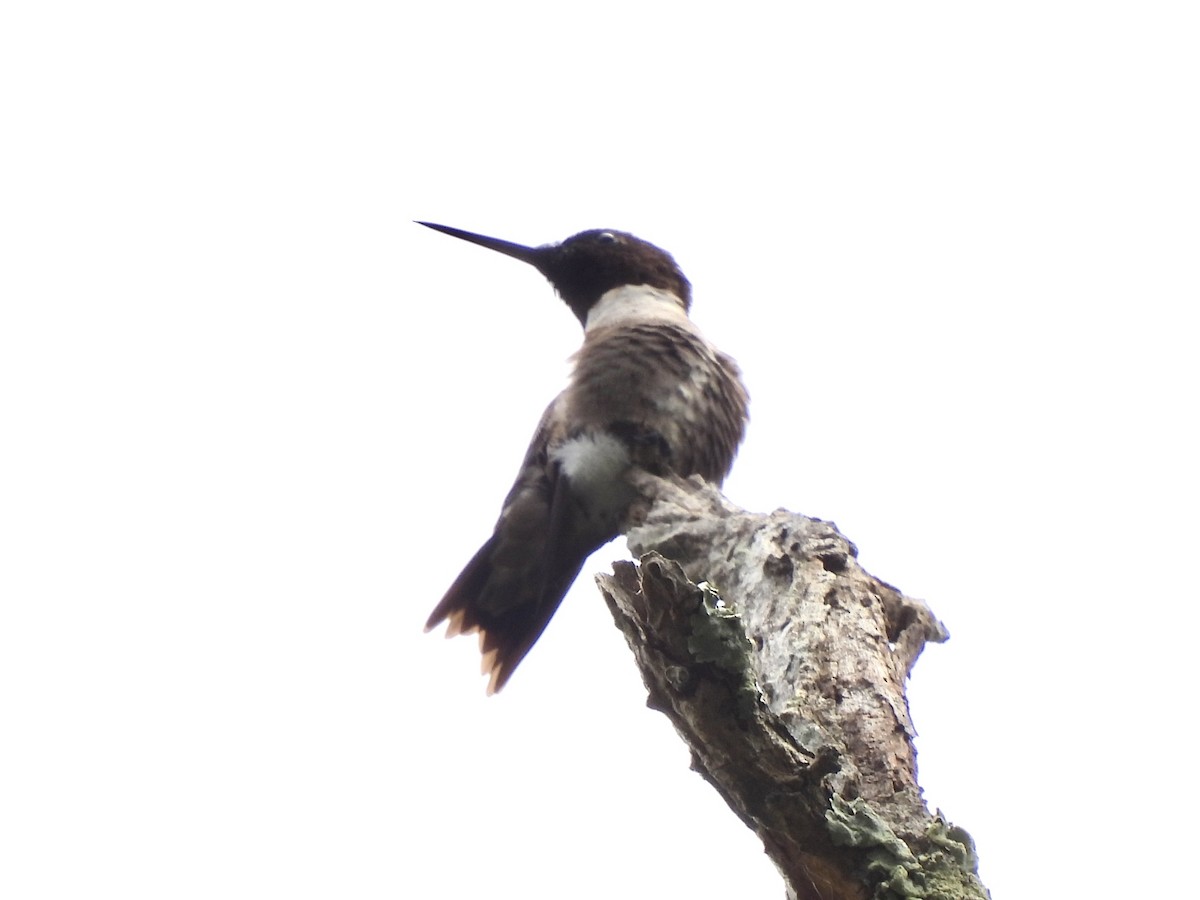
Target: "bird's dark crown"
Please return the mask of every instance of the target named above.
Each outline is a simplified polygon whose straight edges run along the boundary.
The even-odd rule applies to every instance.
[[[537,248],[537,257],[534,264],[550,281],[560,296],[582,322],[586,322],[588,312],[605,292],[626,285],[648,285],[671,293],[678,297],[686,311],[691,306],[691,286],[671,255],[660,248],[628,233],[609,229],[595,229],[579,233],[557,244]]]

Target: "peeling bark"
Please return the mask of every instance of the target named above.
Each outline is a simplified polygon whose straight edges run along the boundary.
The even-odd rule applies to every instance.
[[[716,489],[698,479],[666,479],[636,475],[645,502],[634,511],[627,542],[640,564],[621,562],[597,580],[617,624],[628,640],[649,692],[648,705],[666,714],[692,750],[692,767],[713,785],[743,822],[760,837],[795,900],[862,900],[866,898],[988,898],[977,877],[974,847],[969,834],[926,810],[917,781],[913,730],[903,684],[927,641],[944,642],[948,633],[925,605],[863,571],[856,560],[857,549],[829,523],[780,510],[768,515],[750,514],[730,504]]]

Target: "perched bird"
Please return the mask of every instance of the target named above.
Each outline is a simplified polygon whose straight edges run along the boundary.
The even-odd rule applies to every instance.
[[[735,362],[708,342],[689,318],[691,286],[669,253],[628,233],[611,230],[586,230],[558,244],[530,247],[422,221],[425,226],[529,263],[545,276],[585,328],[567,387],[546,408],[493,532],[429,616],[426,631],[448,619],[447,637],[478,631],[489,695],[502,688],[545,628],[590,554],[617,536],[636,492],[625,476],[634,466],[656,474],[698,475],[718,486],[729,472],[747,420],[748,397]]]

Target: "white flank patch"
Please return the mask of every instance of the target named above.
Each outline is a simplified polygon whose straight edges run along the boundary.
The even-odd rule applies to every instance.
[[[598,328],[633,322],[659,321],[690,322],[679,298],[673,293],[645,285],[627,285],[605,292],[588,312],[585,328],[586,333]]]
[[[622,513],[632,494],[632,488],[623,477],[631,463],[630,454],[624,442],[610,434],[598,432],[576,437],[566,442],[554,451],[554,456],[571,483],[571,493],[584,503],[592,517],[603,520]]]

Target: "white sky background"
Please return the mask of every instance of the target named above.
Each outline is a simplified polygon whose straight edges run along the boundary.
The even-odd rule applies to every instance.
[[[502,695],[486,700],[474,642],[421,634],[426,614],[490,530],[534,425],[580,339],[576,321],[532,268],[409,224],[427,218],[529,244],[557,240],[590,226],[626,229],[670,249],[694,283],[696,321],[742,364],[753,398],[751,429],[726,493],[751,510],[785,507],[838,522],[874,574],[927,601],[953,634],[919,661],[910,690],[926,798],[977,838],[984,878],[997,898],[1179,896],[1194,833],[1194,738],[1196,426],[1200,136],[1200,16],[1189,3],[744,4],[707,11],[694,4],[9,3],[0,14],[0,850],[0,896],[41,897],[782,897],[783,886],[755,840],[697,775],[665,718],[649,711],[629,653],[586,576]],[[586,573],[626,554],[618,543],[596,555]]]

